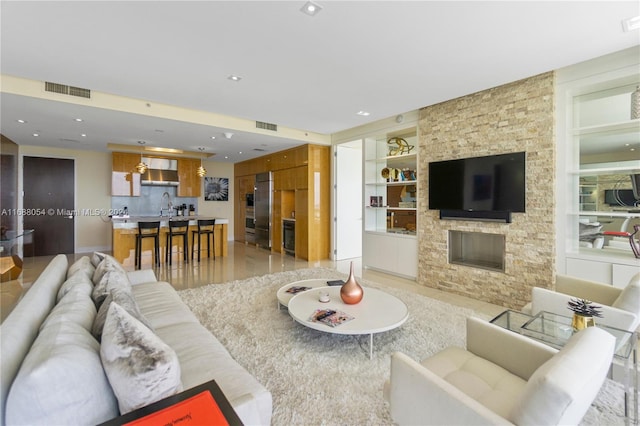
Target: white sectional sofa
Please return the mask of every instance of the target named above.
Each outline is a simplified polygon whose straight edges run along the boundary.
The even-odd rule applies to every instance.
[[[126,398],[133,397],[136,404],[153,402],[167,395],[215,380],[245,425],[269,425],[272,412],[272,398],[270,392],[232,358],[223,345],[200,324],[169,283],[158,282],[152,270],[125,273],[124,287],[121,266],[111,256],[97,255],[79,260],[69,267],[66,256],[60,255],[54,258],[0,327],[1,353],[0,424],[57,424],[97,424],[120,415],[123,407],[132,402]],[[149,350],[150,361],[142,359],[139,369],[121,364],[113,368],[113,347],[121,351],[118,330],[130,331],[118,326],[118,314],[124,310],[127,321],[138,327],[133,335],[153,340],[165,349],[164,354]],[[125,364],[137,363],[142,356],[126,352],[131,349],[125,346]],[[164,387],[164,394],[153,395],[158,387]],[[132,374],[131,380],[127,380],[127,374]],[[129,405],[128,411],[136,408]]]

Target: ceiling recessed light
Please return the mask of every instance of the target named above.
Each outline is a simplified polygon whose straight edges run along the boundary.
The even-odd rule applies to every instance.
[[[33,133],[34,138],[35,137],[38,137],[40,135],[37,133]]]
[[[242,154],[242,151],[237,152],[240,154]]]
[[[211,139],[214,140],[217,138],[215,136],[211,136]]]
[[[138,140],[137,143],[141,145],[145,145],[146,143],[146,141],[140,140]]]
[[[365,111],[359,111],[358,110],[357,115],[364,116],[369,116],[370,114],[369,112]]]
[[[300,10],[304,13],[310,16],[314,16],[322,10],[322,6],[316,3],[308,0]]]
[[[236,75],[229,75],[228,78],[230,80],[237,82],[243,79],[241,78],[243,77]]]
[[[626,19],[622,21],[622,23],[623,31],[628,32],[640,29],[640,16],[636,16],[636,17]]]
[[[21,124],[25,124],[26,122],[25,120],[20,119],[16,120],[16,121]]]
[[[227,159],[230,157],[226,156],[223,158]]]
[[[82,135],[81,133],[81,137],[86,137],[87,135],[83,133]]]
[[[78,122],[82,122],[84,120],[81,118],[75,118],[74,121]]]

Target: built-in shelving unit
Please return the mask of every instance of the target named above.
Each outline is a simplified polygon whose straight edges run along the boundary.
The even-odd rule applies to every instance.
[[[364,166],[363,215],[364,219],[363,264],[367,267],[413,278],[417,277],[417,194],[418,188],[417,163],[417,133],[415,127],[364,140]]]
[[[559,117],[567,117],[566,127],[567,149],[567,191],[564,199],[566,215],[565,229],[566,235],[564,273],[582,278],[608,283],[616,286],[624,286],[640,267],[640,260],[634,258],[627,238],[604,235],[604,231],[633,231],[633,224],[640,224],[640,212],[635,205],[614,205],[606,200],[606,192],[618,189],[632,190],[631,175],[640,173],[640,119],[631,115],[631,94],[640,83],[640,76],[637,72],[636,52],[629,50],[628,59],[615,58],[620,61],[616,69],[606,71],[597,64],[588,72],[586,68],[570,70],[580,78],[568,79],[560,88],[560,92],[566,96],[567,103],[560,102]],[[634,64],[626,68],[620,64]],[[595,229],[595,235],[589,235]]]

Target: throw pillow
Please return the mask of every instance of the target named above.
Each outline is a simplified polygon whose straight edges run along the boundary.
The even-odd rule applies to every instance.
[[[99,267],[98,266],[104,259],[107,255],[104,253],[98,252],[94,252],[94,253],[91,258],[91,262],[95,269],[96,268]]]
[[[130,282],[125,272],[114,270],[105,273],[102,277],[96,284],[92,292],[92,297],[98,309],[112,288],[131,288]]]
[[[613,307],[627,311],[640,316],[640,273],[633,276],[628,284],[622,291],[612,305]]]
[[[27,354],[9,391],[5,408],[5,423],[19,425],[47,425],[98,424],[118,416],[117,402],[104,372],[99,353],[99,344],[90,333],[79,325],[69,322],[52,324],[41,331]]]
[[[112,388],[117,398],[121,415],[182,391],[180,367],[176,353],[155,334],[116,303],[110,303],[103,332],[100,353],[104,368]]]
[[[81,271],[91,279],[95,271],[95,267],[93,266],[89,257],[87,256],[83,256],[72,264],[69,268],[67,272],[67,278],[71,277],[71,276],[80,271]]]
[[[100,263],[96,268],[93,275],[92,280],[96,286],[105,273],[112,271],[118,271],[123,273],[127,273],[126,272],[119,262],[111,256],[105,255],[104,259]]]
[[[116,303],[127,311],[131,315],[153,331],[153,329],[141,312],[130,288],[122,287],[117,287],[111,289],[101,305],[94,320],[91,332],[100,342],[109,307],[112,302]]]

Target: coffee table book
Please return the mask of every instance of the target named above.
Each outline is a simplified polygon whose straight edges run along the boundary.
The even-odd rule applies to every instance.
[[[221,426],[226,425],[235,426],[243,424],[220,389],[216,382],[213,380],[133,411],[103,423],[99,426],[118,426],[122,425],[143,426],[177,424],[212,425]]]

